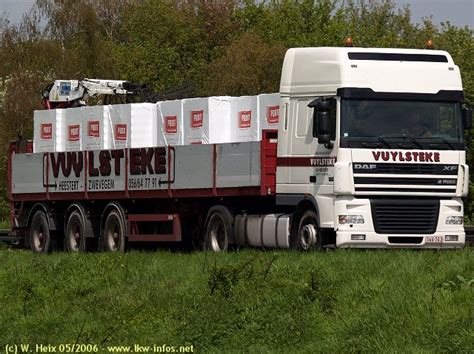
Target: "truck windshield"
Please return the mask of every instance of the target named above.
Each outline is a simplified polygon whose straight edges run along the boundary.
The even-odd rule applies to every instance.
[[[464,149],[463,138],[461,106],[459,102],[406,101],[388,100],[342,99],[341,104],[341,147],[370,148],[432,149],[459,150]]]

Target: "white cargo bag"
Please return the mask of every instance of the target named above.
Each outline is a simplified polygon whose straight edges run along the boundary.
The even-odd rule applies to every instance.
[[[230,142],[240,142],[259,141],[259,125],[258,121],[257,98],[256,96],[243,96],[241,97],[232,97],[231,104],[231,109],[230,122],[231,132]]]
[[[83,143],[82,145],[83,133],[82,131],[83,127],[83,120],[82,116],[83,112],[83,107],[78,107],[76,108],[68,108],[64,110],[64,116],[65,128],[64,132],[66,140],[66,151],[78,151],[83,150]]]
[[[84,150],[98,150],[103,149],[104,118],[109,107],[107,106],[92,106],[88,107],[82,107],[82,145]]]
[[[207,144],[241,142],[252,141],[258,140],[257,101],[256,96],[231,97],[229,96],[214,96],[214,97],[194,99],[187,99],[183,100],[183,110],[184,144]]]
[[[164,136],[158,134],[157,123],[157,111],[156,104],[150,103],[136,103],[132,104],[126,104],[110,105],[104,117],[104,148],[109,149],[148,147],[164,145]]]
[[[53,109],[49,110],[38,110],[34,111],[34,131],[33,152],[46,152],[65,151],[65,137],[64,130],[65,132],[64,119],[64,109]]]
[[[232,102],[233,98],[229,96],[215,96],[209,98],[209,143],[215,144],[216,143],[227,143],[232,142],[232,126],[230,122],[231,113],[232,109]]]
[[[280,95],[277,93],[273,94],[264,94],[258,95],[258,110],[259,134],[259,140],[261,140],[261,131],[265,129],[278,129],[279,122],[279,118],[280,106],[279,108],[280,100]]]
[[[163,136],[165,141],[165,145],[170,145],[174,146],[183,145],[184,138],[183,137],[183,125],[182,102],[181,100],[175,100],[171,101],[167,101],[157,102],[158,128],[158,134]]]
[[[182,100],[183,124],[183,130],[184,138],[183,143],[184,145],[195,144],[204,144],[213,143],[209,140],[214,137],[209,137],[209,113],[208,106],[209,98],[193,98],[191,99],[186,99]]]

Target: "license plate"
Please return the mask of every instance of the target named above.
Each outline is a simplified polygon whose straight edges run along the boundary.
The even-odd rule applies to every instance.
[[[441,236],[427,236],[425,237],[426,243],[442,243],[443,241],[443,237]]]

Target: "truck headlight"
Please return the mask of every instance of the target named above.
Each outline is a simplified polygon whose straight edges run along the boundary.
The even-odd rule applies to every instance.
[[[362,224],[365,222],[363,216],[361,215],[339,215],[338,220],[339,224]]]
[[[448,225],[462,225],[463,223],[463,216],[448,216],[445,223]]]

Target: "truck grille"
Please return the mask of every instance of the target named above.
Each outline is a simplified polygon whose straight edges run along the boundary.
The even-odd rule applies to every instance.
[[[394,174],[403,174],[446,175],[458,175],[458,165],[448,164],[418,164],[410,163],[412,164],[389,163],[353,163],[353,172],[357,173]]]
[[[372,216],[376,233],[393,234],[431,234],[435,232],[439,213],[439,200],[428,199],[424,200],[414,200],[410,201],[395,199],[376,199],[371,200]]]
[[[430,194],[455,194],[457,185],[458,165],[428,164],[364,163],[354,163],[353,166],[355,189],[356,193],[365,194],[369,194],[373,192],[380,194],[388,192],[392,194],[403,192],[410,192]],[[429,175],[435,175],[438,177],[429,177]]]

